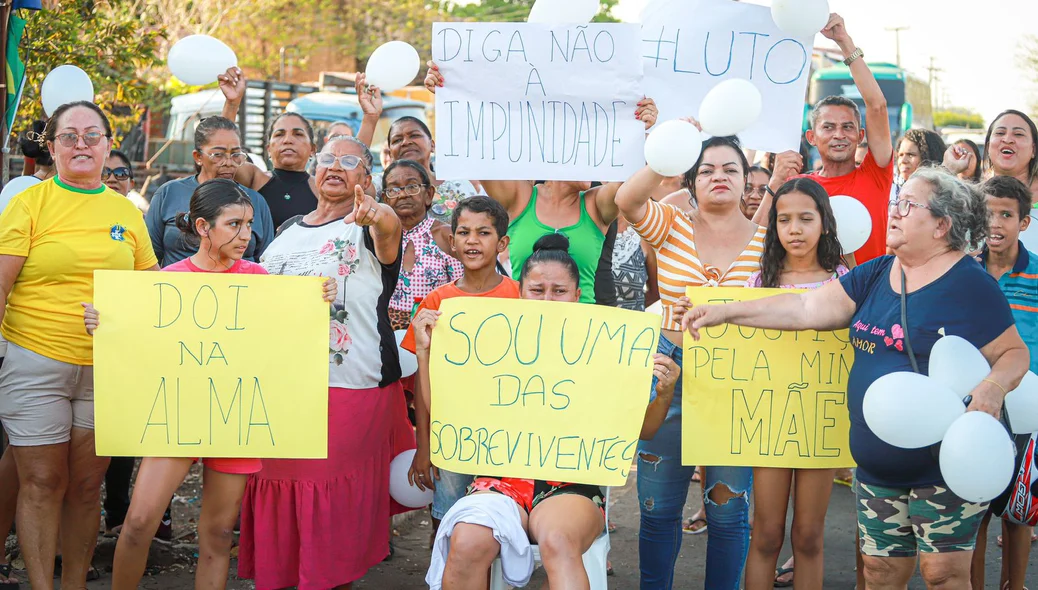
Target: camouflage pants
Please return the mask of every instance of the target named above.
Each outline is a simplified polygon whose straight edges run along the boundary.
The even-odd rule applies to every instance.
[[[861,551],[865,555],[875,557],[914,557],[918,553],[943,553],[973,550],[980,525],[988,505],[971,503],[961,499],[945,487],[931,486],[912,488],[889,488],[856,482],[857,512]]]

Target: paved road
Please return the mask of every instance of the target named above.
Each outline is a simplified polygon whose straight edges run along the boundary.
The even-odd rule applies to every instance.
[[[370,571],[367,577],[354,585],[357,590],[417,590],[427,588],[424,579],[429,560],[428,542],[431,529],[427,513],[414,513],[408,523],[398,527],[400,534],[394,538],[395,557]],[[834,490],[828,513],[826,533],[826,562],[825,589],[849,590],[855,588],[853,495],[850,489],[838,485]],[[615,573],[610,579],[610,589],[638,590],[638,503],[633,474],[626,487],[612,489],[611,519],[619,527],[612,537],[611,557]],[[142,581],[141,587],[156,590],[193,589],[193,554],[198,550],[190,546],[174,551],[153,543],[151,563],[159,568]],[[681,554],[677,563],[677,589],[703,589],[707,536],[684,536]],[[106,590],[111,584],[110,568],[115,539],[102,539],[93,562],[103,574],[100,580],[88,584],[89,590]],[[996,545],[997,527],[992,527],[987,552],[987,588],[997,589],[997,577],[1001,567],[1000,552]],[[700,507],[700,487],[696,484],[691,488],[685,514],[691,514]],[[239,580],[232,573],[227,586],[230,590],[248,590],[254,588],[252,582]],[[1038,555],[1032,558],[1028,586],[1038,589]],[[182,527],[192,517],[184,511],[189,506],[176,504],[175,518]],[[538,589],[545,578],[539,569],[529,587]],[[188,498],[198,493],[186,483],[180,494]],[[926,587],[917,576],[908,587],[914,590]],[[790,554],[788,545],[781,561]],[[237,564],[232,561],[231,572],[236,571]],[[13,548],[13,537],[8,548]]]
[[[825,589],[853,589],[855,584],[854,536],[855,532],[853,493],[849,488],[837,486],[833,492],[827,518]],[[371,571],[366,579],[354,586],[359,589],[394,589],[405,590],[425,588],[424,575],[428,562],[427,544],[430,530],[428,518],[424,515],[415,521],[415,526],[394,541],[397,551],[393,560]],[[615,573],[610,579],[610,588],[626,590],[639,588],[638,567],[638,503],[633,474],[626,487],[612,490],[611,518],[618,528],[611,538],[611,558]],[[707,537],[685,535],[677,565],[676,588],[703,589]],[[1000,551],[995,542],[1000,527],[992,526],[988,546],[986,588],[997,588],[997,577],[1001,567]],[[691,488],[685,514],[690,515],[700,507],[700,490],[697,483]],[[1038,588],[1038,550],[1032,556],[1027,584],[1031,588]],[[913,590],[926,588],[918,574],[908,586]],[[538,589],[544,573],[540,569],[529,587]],[[783,553],[782,562],[791,553],[788,544]]]

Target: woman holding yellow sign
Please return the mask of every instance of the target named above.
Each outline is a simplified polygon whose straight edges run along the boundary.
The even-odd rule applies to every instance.
[[[696,339],[704,328],[727,323],[769,329],[796,330],[829,330],[849,328],[855,356],[848,383],[851,451],[858,466],[855,485],[865,578],[869,587],[904,588],[915,570],[917,555],[924,580],[931,587],[968,587],[971,559],[986,506],[960,498],[949,489],[931,447],[906,449],[883,442],[864,419],[863,405],[866,391],[877,379],[894,372],[928,372],[931,351],[942,335],[960,336],[979,349],[992,370],[972,391],[968,411],[984,412],[998,418],[1006,392],[1015,389],[1028,368],[1028,352],[1015,327],[1007,301],[992,278],[963,252],[987,234],[987,214],[983,199],[973,187],[942,170],[921,169],[903,186],[898,200],[890,202],[886,245],[895,255],[877,258],[816,290],[718,306],[697,306],[685,314],[681,325]]]
[[[749,166],[736,138],[715,137],[705,142],[698,161],[685,175],[684,183],[697,207],[688,214],[673,205],[659,204],[649,197],[665,178],[646,165],[618,190],[615,200],[622,214],[657,253],[658,286],[663,306],[663,327],[658,351],[680,364],[682,356],[679,305],[687,286],[742,287],[759,267],[766,229],[745,218],[741,210]],[[674,567],[681,545],[681,516],[695,467],[681,465],[681,386],[678,382],[667,418],[655,439],[638,444],[638,489],[641,508],[640,549],[641,586],[668,589],[674,585]],[[749,496],[752,483],[751,467],[710,467],[704,471],[705,509],[710,534],[707,551],[706,588],[738,589],[749,546]]]
[[[254,579],[258,588],[298,587],[302,590],[347,587],[389,554],[389,501],[390,431],[393,401],[402,399],[398,353],[388,314],[388,304],[400,272],[402,230],[400,222],[390,205],[377,203],[364,192],[371,186],[372,157],[364,143],[345,136],[328,142],[316,158],[317,209],[289,220],[263,255],[262,264],[270,274],[331,277],[340,285],[331,309],[328,356],[328,454],[326,459],[264,459],[263,469],[249,478],[242,506],[239,577]]]
[[[776,565],[785,537],[787,511],[792,489],[795,484],[792,540],[794,557],[797,565],[795,583],[802,588],[821,588],[823,584],[823,545],[825,518],[832,489],[833,469],[798,469],[754,467],[754,532],[746,565],[746,587],[751,590],[777,586]],[[810,178],[801,178],[785,182],[775,194],[769,216],[760,271],[751,276],[746,286],[754,288],[816,289],[850,272],[843,262],[836,224],[828,194],[822,186]],[[787,572],[784,567],[779,573],[793,573],[791,563]]]
[[[188,244],[197,245],[196,254],[163,268],[164,272],[207,272],[241,274],[267,274],[261,265],[243,259],[252,236],[253,204],[248,194],[232,180],[219,178],[203,182],[192,193],[189,211],[177,214],[176,223]],[[137,589],[146,567],[150,545],[171,498],[197,459],[144,457],[139,468],[134,491],[116,548],[113,570],[112,589]],[[225,586],[229,567],[232,538],[226,532],[232,530],[237,519],[248,475],[261,470],[261,459],[204,458],[203,511],[198,523],[199,562],[196,574],[196,586],[220,589]],[[99,313],[91,304],[84,304],[86,329],[91,335],[99,326]],[[335,300],[337,284],[330,279],[324,285],[324,296],[327,301]]]
[[[503,552],[501,540],[515,533],[521,546],[527,536],[539,546],[550,585],[567,588],[587,588],[589,583],[581,557],[604,530],[604,501],[599,486],[506,477],[477,477],[469,489],[469,495],[460,501],[446,514],[436,537],[433,560],[426,580],[434,590],[444,586],[454,588],[485,584],[492,562]],[[537,241],[519,273],[521,298],[548,301],[579,302],[580,294],[578,265],[568,253],[569,240],[560,234],[548,234]],[[653,378],[659,395],[647,411],[642,436],[651,436],[663,419],[672,394],[681,369],[665,355],[656,355]],[[423,308],[412,322],[419,365],[419,378],[426,405],[431,407],[430,358],[432,332],[441,311]],[[454,519],[473,503],[492,511],[503,511],[493,526]],[[530,558],[527,568],[515,573],[507,562],[504,569],[509,582],[523,587],[528,581],[534,566]],[[490,494],[499,494],[514,502],[500,502]]]

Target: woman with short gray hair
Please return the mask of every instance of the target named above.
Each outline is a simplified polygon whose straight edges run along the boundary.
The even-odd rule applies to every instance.
[[[861,548],[865,564],[864,575],[870,587],[905,587],[915,568],[917,554],[923,578],[929,586],[969,587],[971,555],[986,506],[958,499],[943,480],[936,455],[931,448],[905,449],[886,444],[870,429],[863,416],[864,393],[875,380],[892,372],[911,371],[926,374],[932,346],[944,335],[962,337],[978,348],[993,368],[973,392],[967,411],[982,411],[999,419],[1005,393],[1016,388],[1029,366],[1029,352],[1017,332],[1008,303],[993,278],[964,251],[987,234],[986,207],[977,189],[939,168],[917,171],[904,185],[898,199],[890,202],[886,245],[895,253],[864,263],[837,281],[815,290],[726,305],[697,307],[686,313],[681,324],[697,340],[701,329],[726,323],[763,328],[791,330],[832,330],[849,328],[855,357],[848,381],[848,407],[850,414],[850,448],[858,467],[855,485]]]

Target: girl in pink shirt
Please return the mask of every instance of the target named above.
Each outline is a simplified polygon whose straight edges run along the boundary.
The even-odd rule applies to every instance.
[[[171,272],[209,272],[243,274],[268,274],[261,265],[242,259],[252,236],[253,207],[250,199],[235,182],[225,179],[213,179],[199,185],[192,194],[189,212],[177,214],[176,225],[190,241],[198,244],[198,251],[192,256],[162,269]],[[117,545],[113,568],[112,589],[136,589],[144,573],[151,543],[167,505],[197,459],[144,457],[140,465],[132,498]],[[196,573],[196,587],[225,588],[228,575],[232,538],[229,534],[237,520],[248,475],[261,470],[261,460],[254,458],[205,458],[203,488],[204,507],[198,525],[199,558]],[[99,324],[98,311],[89,304],[84,304],[86,330],[92,334]],[[324,287],[325,301],[333,301],[338,291],[335,281],[329,278]]]

